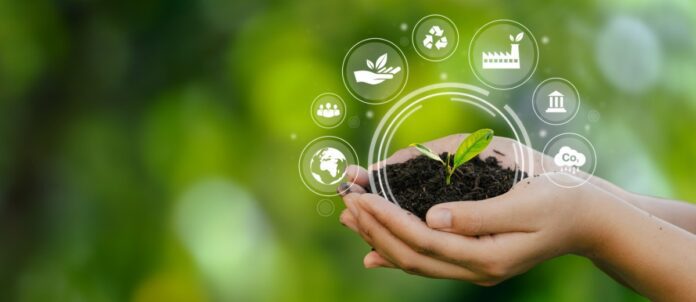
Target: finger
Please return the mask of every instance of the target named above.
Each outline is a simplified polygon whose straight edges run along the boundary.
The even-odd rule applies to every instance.
[[[373,194],[362,194],[354,202],[358,206],[360,215],[368,214],[372,216],[392,234],[401,241],[405,242],[410,248],[423,255],[432,256],[442,260],[471,268],[476,266],[479,259],[496,247],[486,245],[474,238],[439,231],[431,229],[422,221],[414,215],[402,209],[385,199]],[[358,216],[359,227],[360,229],[360,220]]]
[[[360,185],[354,184],[354,185],[349,187],[349,192],[352,193],[363,194],[367,193],[366,189]]]
[[[339,185],[337,189],[337,193],[342,196],[352,193],[362,194],[367,193],[366,189],[359,185],[357,184],[344,182]]]
[[[460,279],[475,282],[480,281],[481,276],[464,267],[419,254],[413,250],[406,244],[397,238],[375,220],[370,213],[365,212],[361,212],[357,217],[358,224],[361,236],[381,255],[399,268],[409,273],[436,278]]]
[[[346,168],[345,172],[346,176],[346,180],[349,184],[353,183],[365,188],[369,186],[369,175],[366,169],[356,165],[351,165]]]
[[[385,267],[390,268],[396,268],[396,266],[388,260],[384,258],[375,251],[371,251],[364,257],[363,262],[364,266],[367,268]]]
[[[515,232],[513,233],[505,233],[493,235],[484,235],[475,240],[482,246],[485,246],[487,253],[479,255],[472,261],[462,262],[445,258],[441,259],[436,255],[433,259],[439,260],[445,263],[453,264],[462,267],[471,273],[470,276],[458,278],[461,279],[483,285],[488,284],[495,284],[505,279],[522,273],[532,268],[535,264],[547,259],[551,258],[558,255],[550,253],[547,248],[539,247],[546,245],[537,233],[529,233]],[[380,248],[374,237],[365,240],[371,245]],[[382,258],[393,263],[397,263],[386,256]],[[366,212],[360,216],[371,217],[371,214]],[[529,259],[536,259],[536,261],[529,261]],[[462,238],[466,237],[458,236]]]
[[[517,194],[512,191],[490,199],[479,201],[464,201],[441,203],[430,208],[426,215],[426,222],[429,227],[438,230],[456,233],[468,236],[473,236],[511,232],[536,232],[534,211],[544,212],[544,209],[536,209],[534,204],[523,201],[525,194]]]
[[[498,247],[497,249],[493,250],[480,260],[476,267],[471,270],[483,276],[482,280],[488,280],[489,282],[478,283],[484,285],[493,285],[516,275],[526,272],[537,264],[559,255],[555,246],[550,245],[542,238],[539,233],[530,233],[514,232],[479,236],[478,240],[487,245]]]
[[[353,217],[357,219],[359,214],[358,210],[357,201],[357,200],[360,195],[361,194],[354,193],[350,193],[346,195],[344,195],[342,199],[346,207],[352,215]]]
[[[354,217],[350,212],[348,209],[344,209],[339,217],[339,221],[345,226],[357,233],[358,232],[357,223],[356,219]]]

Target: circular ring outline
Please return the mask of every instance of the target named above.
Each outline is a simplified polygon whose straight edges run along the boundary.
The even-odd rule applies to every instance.
[[[417,96],[423,93],[427,93],[431,91],[445,88],[450,89],[461,89],[467,92],[473,91],[485,96],[489,95],[488,91],[482,88],[470,84],[449,82],[447,83],[434,84],[416,89],[400,99],[395,105],[390,108],[380,121],[374,132],[370,145],[368,157],[368,161],[375,164],[374,170],[379,170],[382,162],[386,160],[386,149],[389,146],[384,147],[385,140],[390,128],[394,121],[393,120],[384,132],[383,136],[380,135],[389,118],[394,116],[398,108]],[[475,96],[457,91],[453,92],[450,91],[449,94],[462,94],[467,97],[477,99],[486,103],[497,111],[506,121],[515,134],[516,142],[515,146],[520,148],[521,167],[520,171],[525,172],[525,163],[523,145],[531,148],[531,141],[525,127],[519,118],[508,106],[504,106],[515,122],[519,129],[516,129],[506,116],[499,109],[488,102]],[[388,188],[388,182],[382,180],[382,173],[377,173],[377,183],[373,177],[370,178],[370,187],[372,192],[378,192],[378,183],[381,192],[385,192],[391,196],[391,201],[399,205],[391,193],[391,189]],[[527,159],[529,163],[529,172],[534,172],[534,161],[532,152],[527,151]],[[426,94],[422,99],[426,99],[432,97],[442,95],[442,93],[435,95]],[[519,130],[526,143],[522,143],[516,130]],[[408,106],[396,114],[398,116],[414,104],[413,103]],[[375,147],[377,149],[376,160],[375,159]],[[378,140],[380,140],[379,146],[376,145]],[[385,183],[389,191],[385,190]]]
[[[443,15],[439,14],[431,14],[421,18],[413,27],[411,36],[412,44],[417,54],[422,58],[428,61],[433,62],[441,62],[447,59],[453,55],[456,51],[459,45],[460,39],[459,32],[457,27],[455,23],[449,18]],[[455,45],[449,54],[444,57],[440,59],[431,59],[421,54],[416,44],[415,34],[418,27],[424,20],[432,17],[437,17],[445,19],[454,28],[456,35],[457,41]]]
[[[527,82],[533,75],[536,71],[538,64],[540,56],[539,51],[539,47],[536,39],[532,32],[528,28],[522,24],[516,21],[508,19],[498,19],[489,22],[485,24],[476,31],[472,38],[470,42],[468,53],[468,61],[471,69],[476,78],[482,83],[488,87],[493,89],[500,90],[511,90],[521,86]],[[480,31],[487,27],[496,22],[509,22],[521,27],[528,33],[534,43],[535,48],[536,52],[536,58],[533,70],[529,74],[526,78],[517,85],[512,87],[503,88],[490,85],[485,81],[480,78],[472,62],[472,58],[471,53],[473,45],[474,40],[478,35]]]
[[[543,122],[549,125],[554,126],[558,126],[563,125],[568,123],[575,118],[578,113],[580,109],[581,101],[581,97],[578,90],[575,85],[568,80],[564,78],[558,77],[553,77],[546,79],[538,84],[534,91],[531,99],[532,105],[533,110],[536,116]],[[535,101],[536,96],[537,92],[541,86],[547,82],[554,81],[561,81],[566,83],[573,88],[574,92],[577,97],[578,101],[575,112],[568,119],[563,122],[557,123],[552,123],[545,120],[537,111]]]
[[[336,136],[321,136],[314,139],[307,143],[301,152],[298,161],[298,171],[300,175],[300,178],[304,185],[312,192],[320,196],[329,197],[338,196],[339,194],[338,192],[329,194],[329,193],[318,192],[313,187],[309,186],[303,174],[302,165],[302,161],[304,154],[308,148],[318,141],[325,139],[332,139],[337,140],[345,144],[350,150],[355,158],[355,165],[359,165],[359,159],[357,153],[353,147],[345,140],[341,138]],[[349,188],[355,184],[355,180],[349,183]]]
[[[592,109],[588,111],[587,116],[587,120],[592,123],[596,123],[600,121],[601,117],[601,115],[599,111],[594,109]]]
[[[320,94],[316,97],[315,98],[311,104],[310,109],[310,115],[315,124],[321,128],[326,129],[332,129],[337,127],[343,123],[347,115],[347,106],[345,102],[340,96],[335,93],[330,92],[326,92],[321,94]],[[343,105],[344,113],[342,116],[341,120],[339,122],[332,126],[324,126],[319,123],[315,117],[314,106],[317,101],[318,100],[324,96],[333,96],[337,98]]]
[[[402,50],[394,43],[390,41],[383,38],[374,37],[361,40],[355,44],[349,49],[344,58],[341,68],[341,76],[345,87],[352,96],[359,101],[366,104],[371,105],[380,105],[385,104],[391,101],[399,96],[404,90],[409,78],[410,73],[409,68],[408,62],[406,57]],[[353,92],[345,78],[345,66],[348,58],[352,51],[359,45],[373,40],[383,42],[391,46],[399,53],[401,57],[404,62],[405,68],[404,68],[406,75],[402,83],[401,83],[399,91],[394,94],[394,96],[386,100],[379,102],[368,102],[367,100],[363,100],[358,94]]]
[[[470,94],[458,92],[442,92],[438,93],[430,94],[420,98],[407,106],[398,114],[394,121],[389,125],[388,130],[395,121],[397,123],[394,128],[388,136],[385,146],[385,150],[388,150],[394,135],[403,121],[410,116],[410,114],[418,110],[422,105],[417,106],[409,113],[404,116],[403,119],[397,122],[397,119],[407,110],[411,107],[419,103],[427,100],[431,98],[446,95],[454,95],[451,101],[455,101],[454,96],[465,97],[469,100],[471,99],[480,101],[487,105],[494,110],[508,123],[516,137],[516,140],[519,141],[519,136],[505,115],[497,108],[488,102]],[[386,185],[386,191],[384,186],[381,186],[382,192],[386,192],[396,204],[399,204],[393,194],[389,185],[388,177],[387,173],[378,173],[378,177],[383,177]],[[519,166],[522,168],[516,171],[524,170],[525,166],[523,162]],[[513,149],[515,152],[515,162],[517,165],[517,150]],[[515,175],[515,183],[520,180]]]
[[[548,179],[554,184],[562,188],[575,188],[580,186],[588,182],[589,178],[593,176],[596,169],[598,160],[596,151],[593,145],[587,138],[580,134],[572,132],[564,132],[553,137],[547,142],[542,150],[542,154],[546,154],[547,149],[550,143],[559,137],[565,135],[570,135],[579,137],[585,141],[590,147],[593,153],[594,162],[592,170],[590,173],[587,173],[589,176],[580,183],[576,185],[570,186],[563,185],[556,182],[550,175],[546,170],[544,163],[545,161],[541,162],[542,173],[545,174]]]
[[[335,205],[333,201],[329,199],[327,199],[323,198],[325,199],[321,199],[317,202],[316,209],[317,213],[321,216],[324,217],[328,217],[334,214],[335,212]],[[322,213],[321,209],[320,211],[320,207],[322,204],[326,204],[327,202],[331,207],[331,209],[329,213],[327,214]]]

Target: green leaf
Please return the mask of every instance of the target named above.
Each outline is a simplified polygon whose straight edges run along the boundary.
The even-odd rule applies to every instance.
[[[439,155],[426,146],[421,144],[414,144],[416,143],[409,145],[413,147],[414,147],[420,152],[430,158],[436,160],[440,162],[444,165],[446,165],[439,156]]]
[[[456,152],[454,160],[454,165],[452,170],[454,170],[476,156],[481,152],[488,146],[492,139],[494,134],[493,130],[489,129],[480,129],[466,137],[460,144]]]

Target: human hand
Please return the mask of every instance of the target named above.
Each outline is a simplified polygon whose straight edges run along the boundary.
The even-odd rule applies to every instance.
[[[344,198],[348,208],[341,216],[342,223],[359,233],[377,251],[369,252],[364,261],[366,267],[398,267],[408,272],[434,277],[461,279],[484,285],[491,285],[527,270],[539,262],[566,253],[589,253],[592,243],[580,237],[588,235],[588,229],[579,234],[575,233],[593,210],[582,210],[578,207],[588,206],[578,196],[588,195],[584,192],[590,185],[575,189],[562,189],[552,184],[547,177],[538,177],[522,181],[506,194],[488,200],[475,202],[453,202],[437,205],[428,212],[426,223],[379,196],[372,194],[363,194],[368,183],[368,171],[352,165],[348,171],[349,178],[357,184]],[[514,167],[513,140],[496,137],[481,157],[496,156],[503,167]],[[456,149],[463,135],[453,135],[425,144],[438,153]],[[407,160],[420,154],[411,148],[398,151],[383,164],[391,164]],[[542,160],[552,160],[536,152],[531,153],[535,165],[530,174],[537,174]],[[563,177],[566,182],[573,177],[558,173],[551,177]],[[523,153],[534,151],[526,148]],[[590,186],[597,190],[604,192],[595,186]]]
[[[366,268],[383,267],[399,268],[407,272],[430,277],[466,280],[481,285],[493,285],[522,272],[547,259],[564,254],[573,253],[587,257],[615,279],[652,300],[669,301],[686,301],[696,296],[695,281],[696,258],[692,252],[696,247],[696,235],[665,221],[641,208],[635,196],[597,177],[590,177],[586,184],[571,189],[558,187],[551,182],[576,182],[582,179],[561,173],[538,174],[539,162],[552,159],[527,148],[523,153],[530,155],[535,163],[527,173],[538,176],[522,180],[508,192],[495,198],[479,201],[442,203],[431,208],[424,222],[380,196],[367,193],[364,188],[369,185],[368,171],[354,165],[347,169],[348,180],[356,185],[341,188],[347,208],[340,217],[342,223],[356,232],[375,249],[363,258]],[[425,144],[437,152],[448,151],[464,137],[459,135],[454,141],[451,136]],[[504,139],[495,137],[489,148],[504,166],[511,161],[505,159]],[[404,149],[377,166],[403,161],[418,155],[414,150]],[[693,213],[693,208],[682,207],[684,213]],[[684,219],[693,219],[691,215],[684,215]]]
[[[547,177],[536,177],[517,184],[509,193],[486,200],[474,202],[452,202],[436,205],[429,211],[425,222],[378,195],[351,193],[344,196],[348,210],[341,215],[341,221],[356,232],[376,250],[366,254],[364,261],[366,267],[395,267],[410,273],[431,277],[466,280],[481,285],[494,285],[510,277],[524,272],[544,260],[568,253],[591,255],[597,243],[602,237],[598,225],[592,223],[596,213],[602,210],[591,201],[605,199],[590,196],[608,193],[590,184],[573,189],[562,189],[552,184]],[[561,174],[556,174],[550,177],[571,177]]]

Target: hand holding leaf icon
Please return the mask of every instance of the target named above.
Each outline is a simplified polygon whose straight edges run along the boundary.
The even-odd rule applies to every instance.
[[[401,71],[401,67],[385,67],[388,59],[388,55],[389,54],[385,53],[378,58],[374,63],[368,59],[366,61],[367,66],[369,70],[358,70],[353,72],[357,83],[365,83],[371,85],[376,85],[393,78],[395,74],[399,73]]]

